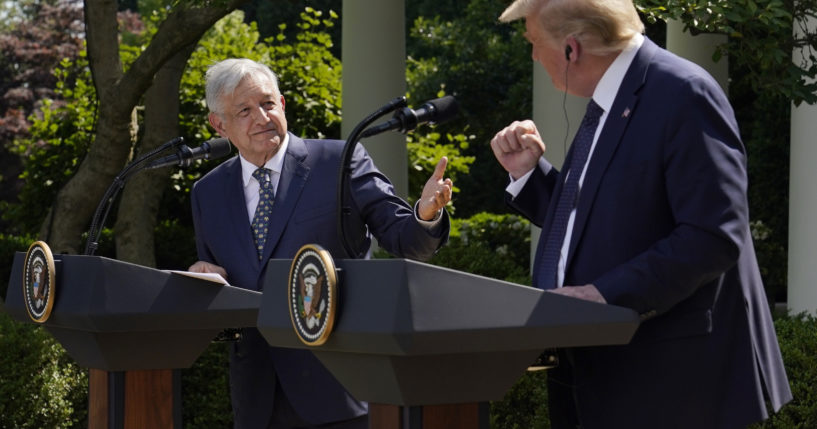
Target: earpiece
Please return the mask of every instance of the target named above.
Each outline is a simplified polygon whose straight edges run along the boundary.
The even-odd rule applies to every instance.
[[[572,53],[572,47],[569,45],[568,44],[565,48],[565,58],[568,62],[570,60],[570,56]]]

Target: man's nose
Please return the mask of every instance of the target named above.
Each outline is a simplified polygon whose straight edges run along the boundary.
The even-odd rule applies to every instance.
[[[257,122],[265,123],[269,121],[268,115],[266,111],[262,106],[258,106],[258,107],[254,109],[251,111],[253,120]]]

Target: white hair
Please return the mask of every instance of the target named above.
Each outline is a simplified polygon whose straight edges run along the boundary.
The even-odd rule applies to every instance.
[[[265,76],[272,82],[276,93],[280,94],[277,76],[268,66],[246,58],[239,59],[229,59],[221,61],[211,66],[206,73],[206,102],[209,110],[214,113],[221,114],[225,111],[221,103],[221,97],[225,94],[232,93],[242,80],[246,78],[258,75]]]

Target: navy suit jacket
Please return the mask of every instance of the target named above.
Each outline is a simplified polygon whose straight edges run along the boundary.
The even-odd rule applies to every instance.
[[[199,259],[222,266],[226,271],[231,285],[262,292],[266,261],[270,258],[292,258],[303,244],[318,244],[335,256],[345,254],[337,233],[336,202],[337,183],[343,140],[305,140],[291,134],[275,198],[263,260],[259,261],[256,253],[244,196],[240,161],[236,156],[215,168],[193,186],[192,205]],[[293,408],[303,420],[314,424],[348,419],[367,413],[367,405],[356,400],[339,384],[310,351],[270,347],[256,329],[244,329],[243,339],[232,346],[230,368],[231,395],[236,428],[266,427],[272,412],[276,378]],[[379,245],[397,256],[421,260],[428,259],[447,239],[449,227],[447,214],[443,214],[438,236],[434,236],[416,221],[413,210],[405,201],[395,195],[391,183],[375,166],[363,147],[357,144],[352,160],[351,187],[353,218],[379,240]],[[358,243],[370,241],[364,229],[359,231]]]
[[[732,108],[720,87],[705,71],[645,40],[624,78],[602,130],[588,167],[577,205],[576,218],[566,264],[565,285],[594,284],[609,304],[633,308],[644,320],[627,346],[577,348],[569,351],[572,371],[567,380],[557,380],[571,385],[584,428],[740,428],[767,416],[764,393],[776,410],[792,398],[756,260],[749,225],[745,152]],[[543,228],[542,237],[546,237],[555,206],[555,197],[562,187],[559,174],[551,165],[536,171],[511,205]]]

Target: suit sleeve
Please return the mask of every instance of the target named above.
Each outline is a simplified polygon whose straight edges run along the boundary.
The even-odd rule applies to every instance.
[[[547,160],[541,160],[538,166],[536,167],[518,195],[514,198],[506,192],[506,203],[517,211],[538,227],[542,227],[544,223],[550,201],[555,191],[559,176],[559,172]]]
[[[722,92],[705,79],[692,79],[683,86],[682,94],[672,99],[677,101],[669,112],[662,141],[646,141],[638,144],[662,144],[663,179],[666,189],[666,201],[660,203],[669,206],[673,226],[670,233],[630,260],[616,266],[593,281],[608,303],[630,307],[644,315],[652,316],[664,313],[706,284],[710,284],[736,263],[742,247],[749,238],[748,230],[747,177],[744,151],[731,108]],[[659,213],[650,204],[658,204],[645,197],[645,206],[633,209]]]
[[[352,193],[355,203],[363,221],[371,232],[378,240],[379,245],[396,256],[420,260],[428,260],[447,241],[450,225],[448,214],[444,211],[439,226],[432,229],[422,225],[417,221],[412,207],[405,201],[394,193],[393,186],[385,175],[378,170],[362,145],[356,144],[351,164],[352,170],[351,179]]]

